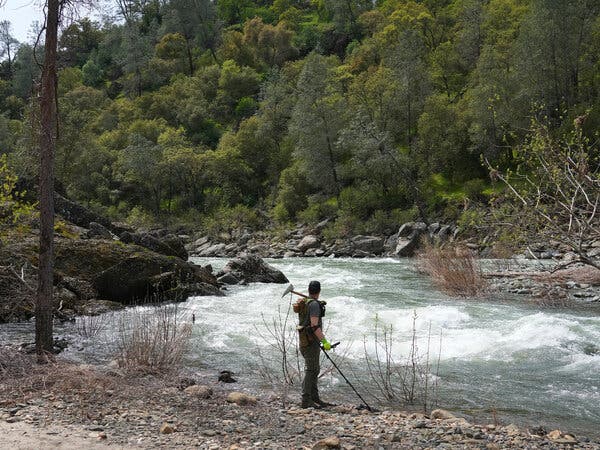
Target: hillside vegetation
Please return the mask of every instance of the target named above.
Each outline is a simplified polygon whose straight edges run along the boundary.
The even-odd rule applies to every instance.
[[[86,18],[64,24],[59,44],[59,140],[56,158],[57,179],[61,192],[111,218],[137,224],[193,224],[218,233],[232,227],[264,228],[268,224],[282,227],[291,222],[316,223],[329,217],[326,233],[331,237],[362,233],[390,233],[405,221],[418,218],[459,221],[477,226],[479,209],[509,201],[503,184],[489,176],[490,168],[501,173],[520,170],[526,150],[536,144],[541,128],[552,143],[576,133],[586,144],[588,171],[598,179],[598,152],[595,142],[600,124],[600,4],[595,0],[383,0],[374,3],[362,0],[118,0],[111,17],[99,23]],[[3,21],[0,27],[0,153],[6,154],[10,170],[22,180],[35,180],[37,165],[37,105],[39,69],[32,44],[14,41],[9,23]]]

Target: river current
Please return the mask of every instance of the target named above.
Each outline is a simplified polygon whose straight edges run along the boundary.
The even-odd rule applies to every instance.
[[[407,363],[413,349],[419,360],[420,372],[427,368],[428,404],[448,409],[479,421],[513,422],[526,426],[542,425],[549,429],[560,426],[563,430],[598,437],[597,425],[600,421],[600,315],[589,310],[543,309],[516,299],[505,298],[465,299],[449,297],[432,288],[427,278],[415,271],[413,260],[367,259],[292,258],[267,261],[284,272],[298,291],[305,292],[309,280],[321,280],[322,299],[327,301],[325,328],[329,341],[341,343],[332,356],[347,377],[369,402],[378,402],[371,394],[383,397],[369,374],[366,356],[373,363],[377,354],[380,360],[390,359],[397,363]],[[185,363],[192,369],[208,371],[232,370],[243,387],[264,387],[281,379],[281,352],[272,345],[281,340],[280,325],[291,331],[286,336],[294,336],[295,314],[285,322],[291,299],[289,295],[281,298],[286,285],[254,283],[247,286],[231,286],[224,297],[193,297],[177,307],[187,320],[195,316],[191,349]],[[359,400],[335,370],[329,370],[320,381],[322,397],[358,405]],[[81,341],[67,350],[66,354],[84,360],[104,360],[110,357],[101,335],[92,342]],[[32,324],[0,325],[0,337],[4,342],[31,338]],[[56,334],[76,339],[73,325],[58,326]],[[198,264],[212,264],[217,271],[226,259],[191,259]],[[291,341],[287,355],[295,367],[295,351]],[[389,351],[383,350],[385,329]],[[300,387],[296,383],[291,389],[295,396]],[[110,327],[103,334],[115,333]]]

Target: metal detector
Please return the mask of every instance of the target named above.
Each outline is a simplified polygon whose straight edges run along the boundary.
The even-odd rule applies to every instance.
[[[321,349],[327,358],[332,364],[340,374],[346,382],[352,389],[357,396],[358,396],[365,406],[367,410],[371,412],[375,412],[375,410],[371,407],[368,404],[364,399],[358,392],[346,377],[324,348],[320,346]],[[331,350],[340,344],[339,342],[331,345]]]

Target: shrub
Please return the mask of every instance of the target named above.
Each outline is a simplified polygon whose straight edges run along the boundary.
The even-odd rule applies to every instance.
[[[364,232],[371,234],[381,234],[390,235],[397,231],[402,224],[415,220],[418,216],[418,212],[416,207],[406,210],[398,209],[394,209],[390,211],[382,210],[376,210],[365,223],[364,228]]]
[[[421,404],[425,413],[431,405],[437,403],[438,386],[436,381],[432,386],[430,382],[432,365],[430,361],[431,324],[428,331],[427,348],[422,350],[417,346],[416,312],[413,312],[412,334],[410,348],[403,361],[397,362],[393,356],[393,349],[395,344],[393,336],[393,327],[381,323],[380,319],[376,315],[372,340],[364,337],[364,356],[368,379],[365,390],[380,403],[387,402],[394,404],[401,402],[412,405]],[[438,357],[435,379],[438,379],[440,353]],[[369,353],[368,348],[374,348],[374,353]],[[441,334],[440,336],[440,352],[441,350]]]
[[[458,247],[451,247],[443,248],[438,246],[426,245],[421,252],[417,255],[419,268],[431,277],[434,284],[441,290],[451,295],[455,295],[467,297],[478,295],[487,289],[487,283],[475,258],[469,249]]]
[[[36,216],[35,205],[30,205],[24,199],[27,192],[19,192],[16,190],[17,182],[17,177],[8,164],[6,154],[0,157],[0,229],[3,234],[11,230],[23,233],[27,232],[31,226],[32,222]]]
[[[127,223],[137,228],[145,228],[149,227],[155,223],[154,217],[150,213],[146,211],[141,207],[136,206],[131,209],[131,210],[127,217]]]
[[[262,220],[256,211],[244,205],[240,204],[232,207],[222,207],[213,212],[210,216],[206,216],[202,221],[202,226],[207,235],[213,238],[217,237],[223,233],[230,233],[235,230],[246,228],[253,229],[258,229],[262,224]]]
[[[315,224],[326,218],[330,218],[336,216],[338,211],[338,205],[336,197],[330,198],[325,198],[317,196],[309,197],[308,207],[297,214],[298,219],[308,223]]]
[[[164,373],[178,368],[187,349],[192,331],[191,325],[185,322],[176,305],[162,305],[143,309],[132,309],[122,316],[119,324],[116,343],[119,365],[130,370],[151,373]]]
[[[336,220],[333,222],[329,223],[323,231],[323,236],[328,240],[334,240],[338,238],[346,238],[357,234],[361,234],[364,227],[363,222],[356,216],[345,211],[340,213]]]

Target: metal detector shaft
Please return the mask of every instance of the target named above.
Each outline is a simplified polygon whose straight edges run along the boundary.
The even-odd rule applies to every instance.
[[[358,392],[350,382],[339,368],[337,365],[328,354],[322,347],[320,347],[323,352],[327,358],[333,365],[343,378],[346,382],[352,389],[354,392],[360,399],[366,407],[368,411],[373,412],[373,410]],[[333,345],[332,344],[332,349],[335,345],[336,347],[339,343],[339,342]]]

